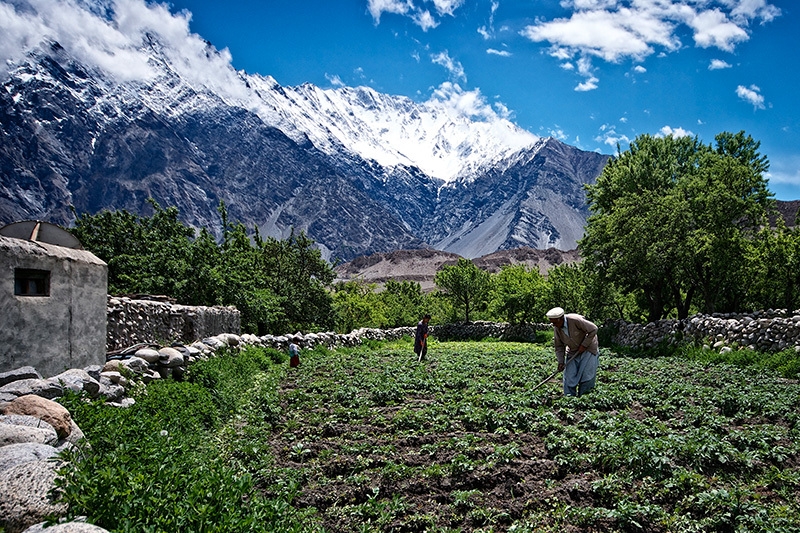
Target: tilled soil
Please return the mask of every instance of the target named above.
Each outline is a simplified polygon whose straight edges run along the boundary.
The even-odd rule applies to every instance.
[[[424,531],[434,528],[467,531],[484,528],[494,531],[504,531],[515,522],[537,511],[543,512],[566,505],[593,505],[592,474],[580,475],[569,474],[548,456],[542,437],[526,433],[498,433],[459,431],[416,434],[412,431],[397,434],[390,422],[400,409],[390,406],[370,409],[370,419],[351,422],[340,421],[294,427],[289,431],[277,432],[271,446],[277,468],[303,471],[303,485],[293,504],[298,508],[312,508],[316,510],[326,531],[343,532],[357,531],[366,521],[385,531],[407,532]],[[434,397],[416,396],[412,402],[417,405],[435,401]],[[283,385],[282,397],[291,395],[292,381]],[[297,417],[287,402],[281,405],[296,423]],[[320,408],[324,417],[335,418],[327,408]],[[498,457],[497,450],[512,450]]]

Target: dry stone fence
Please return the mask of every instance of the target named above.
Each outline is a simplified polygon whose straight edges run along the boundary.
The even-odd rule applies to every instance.
[[[674,346],[684,343],[689,343],[715,350],[727,351],[739,348],[747,348],[764,352],[777,352],[793,348],[800,353],[800,309],[792,312],[780,309],[762,311],[746,314],[698,314],[683,320],[662,320],[646,324],[633,324],[622,321],[609,322],[605,326],[616,332],[611,339],[615,344],[640,349],[649,349],[664,344]]]
[[[105,362],[80,369],[69,369],[55,376],[43,377],[33,366],[0,373],[0,495],[0,528],[9,533],[33,533],[42,531],[45,517],[64,515],[65,509],[51,494],[59,466],[58,455],[60,451],[76,445],[84,435],[63,407],[55,401],[68,389],[84,393],[122,408],[134,402],[126,393],[130,388],[168,377],[181,378],[189,365],[198,360],[212,356],[222,348],[237,350],[250,345],[286,350],[291,341],[306,349],[323,346],[329,349],[360,345],[366,340],[392,340],[414,335],[414,326],[387,330],[364,328],[345,334],[329,332],[258,336],[240,333],[240,314],[235,308],[182,307],[166,301],[108,298],[108,354]],[[685,320],[665,320],[649,324],[607,323],[601,327],[615,332],[612,339],[618,345],[647,349],[663,344],[693,343],[717,350],[728,350],[745,347],[771,352],[792,348],[800,352],[800,311],[771,310],[745,315],[697,315]],[[468,324],[450,324],[431,327],[431,335],[440,340],[478,340],[490,337],[518,341],[534,341],[538,332],[551,328],[549,324],[516,325],[476,322]],[[46,528],[55,533],[101,533],[106,530],[77,521]]]

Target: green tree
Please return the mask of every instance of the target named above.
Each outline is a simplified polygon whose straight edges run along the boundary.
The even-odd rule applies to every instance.
[[[187,288],[185,304],[190,305],[222,305],[224,301],[222,288],[223,284],[222,276],[218,267],[222,264],[222,252],[215,238],[207,229],[202,228],[190,247],[190,262],[193,266],[192,275],[192,281]]]
[[[219,281],[220,304],[235,306],[241,313],[242,327],[245,331],[262,335],[270,331],[278,332],[285,323],[286,307],[282,298],[269,287],[268,278],[263,270],[258,248],[254,246],[243,224],[230,222],[225,207],[221,202],[219,210],[223,223],[223,238],[220,247],[220,262],[213,267],[216,275],[212,278]]]
[[[453,302],[453,306],[464,311],[465,322],[469,322],[471,313],[487,302],[490,293],[492,281],[489,273],[479,268],[471,261],[460,257],[456,265],[444,265],[436,274],[434,280],[436,286]]]
[[[751,307],[761,309],[772,308],[797,309],[800,305],[800,228],[788,229],[782,217],[777,217],[776,228],[763,227],[751,249],[750,261],[752,272],[749,277],[753,282],[749,295]]]
[[[734,310],[742,304],[746,281],[745,249],[765,220],[771,201],[763,175],[768,163],[758,152],[759,143],[741,132],[737,134],[723,133],[716,136],[716,147],[702,144],[697,138],[641,136],[607,165],[595,185],[588,187],[587,194],[591,211],[584,238],[579,243],[581,254],[600,282],[609,282],[627,294],[635,294],[647,311],[648,320],[655,321],[675,310],[679,318],[686,318],[697,296],[705,311]]]
[[[336,318],[336,331],[346,333],[361,327],[382,327],[386,320],[383,311],[384,307],[379,296],[375,291],[377,285],[364,283],[360,280],[349,280],[351,281],[337,283],[334,288],[332,303]]]
[[[223,234],[219,244],[205,228],[195,237],[195,230],[179,221],[177,207],[164,209],[151,199],[154,215],[146,218],[123,211],[76,215],[76,226],[71,231],[85,246],[109,265],[109,293],[114,294],[146,293],[167,295],[187,305],[234,305],[242,312],[242,329],[255,333],[282,333],[298,329],[333,328],[334,315],[328,288],[335,277],[331,266],[325,261],[311,239],[301,232],[283,240],[261,238],[256,230],[251,239],[243,224],[230,221],[224,203],[220,203],[218,211],[222,220]]]
[[[410,326],[416,324],[427,310],[427,297],[423,294],[420,283],[406,280],[401,281],[387,280],[383,292],[379,293],[386,317],[385,327],[393,327]]]
[[[155,213],[150,217],[143,217],[124,211],[105,211],[95,215],[82,214],[76,217],[76,225],[71,231],[85,247],[108,264],[108,291],[112,294],[151,294],[166,295],[184,300],[190,288],[191,268],[190,240],[195,236],[195,230],[179,221],[177,207],[162,208],[153,200],[148,200]]]
[[[578,313],[584,315],[589,315],[586,297],[587,291],[585,276],[579,264],[566,263],[555,266],[548,270],[546,281],[546,306],[540,309],[539,318],[543,317],[547,309],[558,306],[563,308],[568,312]]]
[[[546,310],[542,310],[546,287],[545,279],[540,273],[538,267],[528,268],[524,265],[509,265],[502,267],[501,271],[493,276],[492,293],[490,308],[493,313],[512,324],[540,321]]]
[[[279,298],[285,314],[284,328],[295,329],[326,329],[335,327],[335,316],[332,304],[332,298],[328,290],[335,277],[332,266],[322,258],[320,250],[314,247],[314,241],[301,232],[296,234],[293,230],[288,238],[280,240],[270,237],[263,239],[256,233],[256,246],[259,251],[259,275],[265,279],[268,288]]]

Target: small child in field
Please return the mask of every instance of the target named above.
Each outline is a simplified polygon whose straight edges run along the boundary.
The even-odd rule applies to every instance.
[[[294,343],[289,343],[290,363],[290,367],[298,367],[300,364],[300,360],[299,355],[300,349],[298,345]]]

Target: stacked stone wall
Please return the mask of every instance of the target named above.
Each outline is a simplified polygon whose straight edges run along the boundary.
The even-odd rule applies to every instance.
[[[660,345],[692,344],[722,350],[741,348],[747,348],[764,352],[779,352],[791,347],[800,352],[800,310],[789,312],[785,310],[769,310],[745,314],[698,314],[683,320],[662,320],[646,324],[632,324],[621,321],[608,322],[604,326],[616,332],[611,339],[615,344],[638,349],[650,349]]]
[[[168,301],[146,300],[109,296],[107,310],[107,331],[106,352],[112,352],[138,344],[151,344],[190,343],[200,339],[224,333],[239,334],[241,327],[241,313],[234,307],[211,307],[178,305]]]
[[[534,342],[539,331],[549,330],[553,328],[549,323],[529,324],[513,324],[478,321],[469,323],[454,323],[431,327],[431,335],[441,340],[480,340],[486,338],[495,338],[508,341]],[[411,332],[413,336],[413,327]]]

